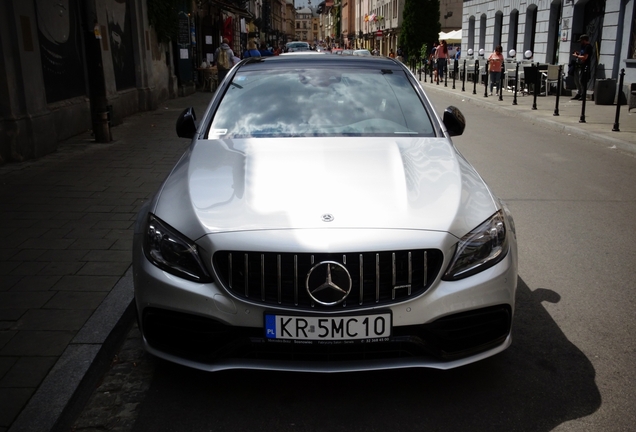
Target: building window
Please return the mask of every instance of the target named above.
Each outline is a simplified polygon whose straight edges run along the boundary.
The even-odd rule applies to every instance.
[[[486,49],[486,36],[487,18],[486,14],[482,14],[480,18],[480,26],[479,41],[479,45],[478,49]]]
[[[493,46],[493,51],[497,46],[502,45],[502,38],[503,16],[503,12],[499,11],[497,11],[495,15],[494,41]]]
[[[532,4],[528,7],[526,11],[525,31],[524,44],[524,52],[530,50],[534,55],[534,49],[536,29],[537,15],[537,5]]]

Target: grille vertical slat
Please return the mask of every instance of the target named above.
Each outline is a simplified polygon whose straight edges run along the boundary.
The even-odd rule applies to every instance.
[[[299,305],[298,294],[298,256],[294,254],[294,278],[293,276],[294,284],[294,305],[297,306]]]
[[[265,254],[261,254],[260,257],[261,257],[260,262],[260,268],[261,288],[261,301],[265,301],[266,297],[265,296]]]
[[[321,253],[306,254],[274,252],[218,251],[214,254],[213,263],[219,283],[234,296],[263,304],[302,309],[329,309],[330,307],[313,302],[306,289],[306,278],[313,267],[322,262],[331,261],[339,263],[346,267],[349,273],[353,290],[349,297],[339,305],[346,310],[359,308],[367,305],[388,304],[407,300],[426,291],[438,276],[443,260],[443,254],[438,250],[413,250],[397,251],[341,253],[337,254]]]
[[[375,302],[377,303],[379,302],[380,292],[380,254],[376,254],[376,279],[375,277],[376,285],[376,295]]]
[[[423,278],[423,284],[426,285],[427,285],[428,281],[428,258],[427,251],[424,251],[424,255],[423,270],[424,273]]]
[[[246,252],[244,255],[244,282],[245,296],[249,298],[249,256]]]
[[[282,304],[282,271],[281,260],[281,256],[279,253],[277,256],[277,282],[278,304]]]
[[[359,305],[363,305],[364,295],[364,271],[363,254],[359,254]]]

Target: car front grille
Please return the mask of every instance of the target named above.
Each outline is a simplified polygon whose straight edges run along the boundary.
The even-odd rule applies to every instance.
[[[421,294],[429,288],[439,273],[443,260],[443,253],[438,250],[411,250],[334,254],[303,254],[262,252],[219,251],[215,253],[213,262],[219,282],[230,292],[237,297],[261,304],[302,309],[354,309],[378,305],[386,305],[403,301]],[[351,283],[351,290],[345,301],[335,305],[321,305],[313,300],[306,289],[306,280],[311,269],[318,263],[331,262],[339,263],[347,269]]]

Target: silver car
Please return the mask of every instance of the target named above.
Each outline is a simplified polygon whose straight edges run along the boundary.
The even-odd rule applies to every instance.
[[[450,136],[462,134],[466,122],[457,108],[448,107],[440,120],[413,74],[392,58],[294,55],[246,59],[233,68],[220,85],[200,122],[189,108],[177,120],[177,134],[192,142],[150,203],[139,213],[134,238],[134,277],[136,305],[145,348],[158,357],[209,372],[234,368],[296,371],[337,372],[412,367],[451,368],[475,362],[501,352],[510,345],[517,279],[517,247],[512,215],[452,143]]]

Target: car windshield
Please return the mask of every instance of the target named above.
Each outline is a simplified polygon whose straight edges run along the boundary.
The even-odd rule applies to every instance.
[[[237,71],[213,118],[208,138],[284,137],[300,136],[435,136],[434,128],[422,101],[409,81],[404,70],[390,70],[346,68],[338,69],[313,69]]]

